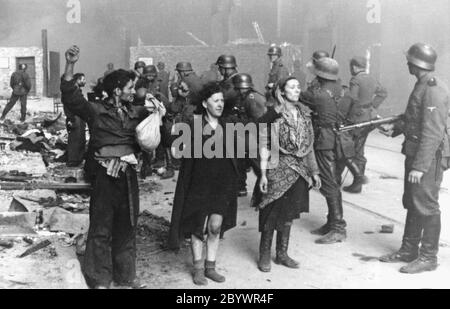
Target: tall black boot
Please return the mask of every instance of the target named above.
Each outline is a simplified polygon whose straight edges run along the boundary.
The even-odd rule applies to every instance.
[[[352,174],[354,178],[352,185],[342,188],[346,192],[358,194],[362,192],[362,186],[364,183],[364,176],[359,167],[353,160],[349,159],[346,161],[346,165]]]
[[[291,226],[289,225],[285,225],[282,230],[283,231],[277,231],[276,255],[276,259],[274,263],[283,265],[289,268],[293,268],[295,269],[300,267],[299,263],[288,256],[287,252],[290,236],[290,232]]]
[[[441,229],[441,215],[435,215],[433,216],[428,216],[423,218],[423,230],[422,243],[421,247],[419,251],[419,257],[415,260],[406,266],[401,268],[399,272],[410,274],[416,274],[421,273],[427,271],[433,271],[437,269],[438,265],[437,260],[437,256],[439,249],[439,241]]]
[[[261,234],[260,246],[259,251],[259,256],[258,267],[260,271],[265,272],[270,272],[271,270],[271,250],[274,231],[275,230],[266,230],[268,231],[263,231]]]
[[[326,235],[319,239],[315,241],[318,244],[332,244],[345,241],[346,239],[346,223],[343,219],[343,211],[342,200],[340,196],[337,197],[327,198],[327,202],[330,212],[329,211],[330,219],[330,231]]]
[[[422,237],[422,231],[423,229],[421,220],[420,215],[413,211],[408,211],[406,219],[402,245],[399,251],[380,257],[380,261],[386,263],[392,263],[405,262],[409,263],[413,261],[418,258],[419,252],[419,244]]]

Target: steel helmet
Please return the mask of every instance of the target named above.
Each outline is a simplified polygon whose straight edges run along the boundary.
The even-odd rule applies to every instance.
[[[416,66],[425,70],[434,71],[435,69],[435,64],[437,60],[437,54],[435,50],[430,45],[422,43],[416,43],[410,47],[406,54],[406,59],[407,57],[408,62]]]
[[[184,72],[193,71],[193,70],[192,66],[190,62],[178,62],[176,66],[176,70],[180,72]]]
[[[145,67],[144,70],[143,74],[144,76],[153,75],[157,76],[157,70],[155,66],[153,65],[149,65]]]
[[[334,81],[338,80],[339,69],[339,65],[337,61],[331,58],[327,57],[315,61],[314,68],[314,74],[321,78]]]
[[[271,46],[268,51],[267,55],[271,56],[272,55],[276,55],[281,57],[282,55],[282,49],[280,47],[276,46]]]
[[[312,60],[315,61],[319,60],[323,58],[329,58],[330,56],[328,52],[321,50],[317,50],[319,51],[315,51],[312,56]]]
[[[146,66],[145,62],[141,61],[137,61],[134,66],[135,70],[138,70],[140,68],[145,68]]]
[[[216,63],[220,68],[226,68],[233,69],[237,67],[237,63],[236,58],[232,55],[221,55],[218,59]]]
[[[241,89],[249,89],[254,87],[254,86],[251,75],[243,73],[242,73],[234,76],[232,80],[235,87]]]
[[[356,56],[351,59],[350,64],[351,66],[355,66],[362,69],[366,69],[367,67],[367,59],[364,57],[358,56]]]

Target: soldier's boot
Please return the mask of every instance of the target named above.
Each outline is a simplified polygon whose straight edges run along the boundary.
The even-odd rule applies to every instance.
[[[330,232],[330,216],[328,213],[327,217],[327,221],[326,224],[317,229],[311,231],[310,233],[314,235],[324,236],[325,235]]]
[[[352,174],[354,178],[353,183],[349,186],[343,188],[344,191],[350,193],[358,194],[362,192],[362,187],[364,183],[364,177],[359,167],[354,161],[349,159],[346,163],[348,163],[346,165]]]
[[[210,279],[218,283],[222,283],[225,282],[226,278],[223,276],[217,273],[216,268],[216,262],[214,261],[207,261],[206,259],[205,264],[205,277]]]
[[[204,286],[208,284],[207,280],[205,276],[205,270],[204,265],[202,260],[198,260],[200,261],[194,261],[193,281],[196,285]]]
[[[258,269],[262,272],[270,272],[271,270],[271,251],[272,243],[274,232],[274,230],[270,230],[266,231],[263,231],[261,234],[260,246],[259,250],[259,254]]]
[[[315,243],[320,244],[330,244],[339,243],[345,241],[347,236],[346,231],[346,223],[343,217],[343,212],[342,201],[341,197],[335,197],[333,198],[327,198],[327,202],[329,210],[330,218],[330,231],[325,235],[323,237],[316,240]]]
[[[434,216],[423,217],[423,234],[421,247],[419,252],[419,256],[417,259],[405,266],[400,269],[400,273],[412,274],[416,274],[428,271],[433,271],[437,269],[438,265],[438,261],[437,256],[439,249],[439,241],[441,229],[441,215],[434,215]]]
[[[408,211],[406,219],[404,233],[401,248],[396,252],[383,256],[379,258],[380,261],[386,263],[394,263],[405,262],[409,263],[417,259],[419,255],[419,244],[422,237],[422,224],[420,216],[416,212]]]
[[[166,152],[163,146],[161,145],[159,145],[155,151],[155,162],[151,164],[154,169],[158,169],[166,166],[165,158],[166,154]]]
[[[290,236],[291,225],[285,225],[281,231],[277,231],[276,255],[275,263],[278,264],[286,266],[286,267],[296,269],[300,267],[300,263],[296,261],[289,257],[287,253]]]

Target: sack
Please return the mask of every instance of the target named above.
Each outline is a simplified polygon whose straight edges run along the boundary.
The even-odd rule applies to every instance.
[[[143,151],[151,152],[156,149],[159,145],[161,141],[161,137],[160,128],[162,124],[162,118],[164,114],[164,108],[160,102],[156,101],[159,105],[157,109],[144,120],[136,127],[136,137],[139,144]]]

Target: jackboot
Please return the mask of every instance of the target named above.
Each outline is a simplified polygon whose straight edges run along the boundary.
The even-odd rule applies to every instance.
[[[419,251],[419,257],[415,260],[409,264],[401,268],[399,272],[410,274],[416,274],[428,271],[433,271],[437,269],[438,265],[437,255],[439,250],[439,241],[441,229],[441,215],[435,215],[433,216],[428,216],[423,218],[423,233],[421,247]]]
[[[216,269],[216,262],[214,261],[207,261],[206,259],[205,264],[205,277],[210,279],[218,283],[222,283],[226,281],[225,277],[217,273],[215,267]]]
[[[332,198],[327,198],[327,204],[329,209],[330,221],[330,231],[324,236],[315,241],[316,244],[332,244],[345,241],[347,236],[346,233],[346,223],[343,219],[343,213],[342,200],[340,196]]]
[[[260,246],[259,251],[259,256],[258,267],[261,272],[270,272],[271,270],[271,250],[274,231],[273,230],[269,230],[267,231],[263,231],[261,234]]]
[[[300,267],[299,262],[296,261],[289,257],[287,253],[290,236],[291,225],[285,225],[282,230],[283,231],[277,231],[276,255],[275,263],[283,265],[289,268],[291,268],[296,269]]]
[[[353,160],[348,159],[345,164],[352,174],[354,178],[352,185],[343,188],[344,191],[350,193],[358,194],[362,192],[362,187],[364,183],[364,176],[359,167]]]
[[[422,229],[423,229],[421,220],[420,215],[413,211],[408,211],[406,219],[404,233],[401,248],[396,252],[380,257],[379,261],[386,263],[394,263],[405,262],[409,263],[417,259],[419,255],[419,244],[422,237]]]
[[[193,280],[194,284],[204,286],[208,284],[208,283],[205,276],[205,270],[202,259],[197,261],[194,261],[194,265]]]

